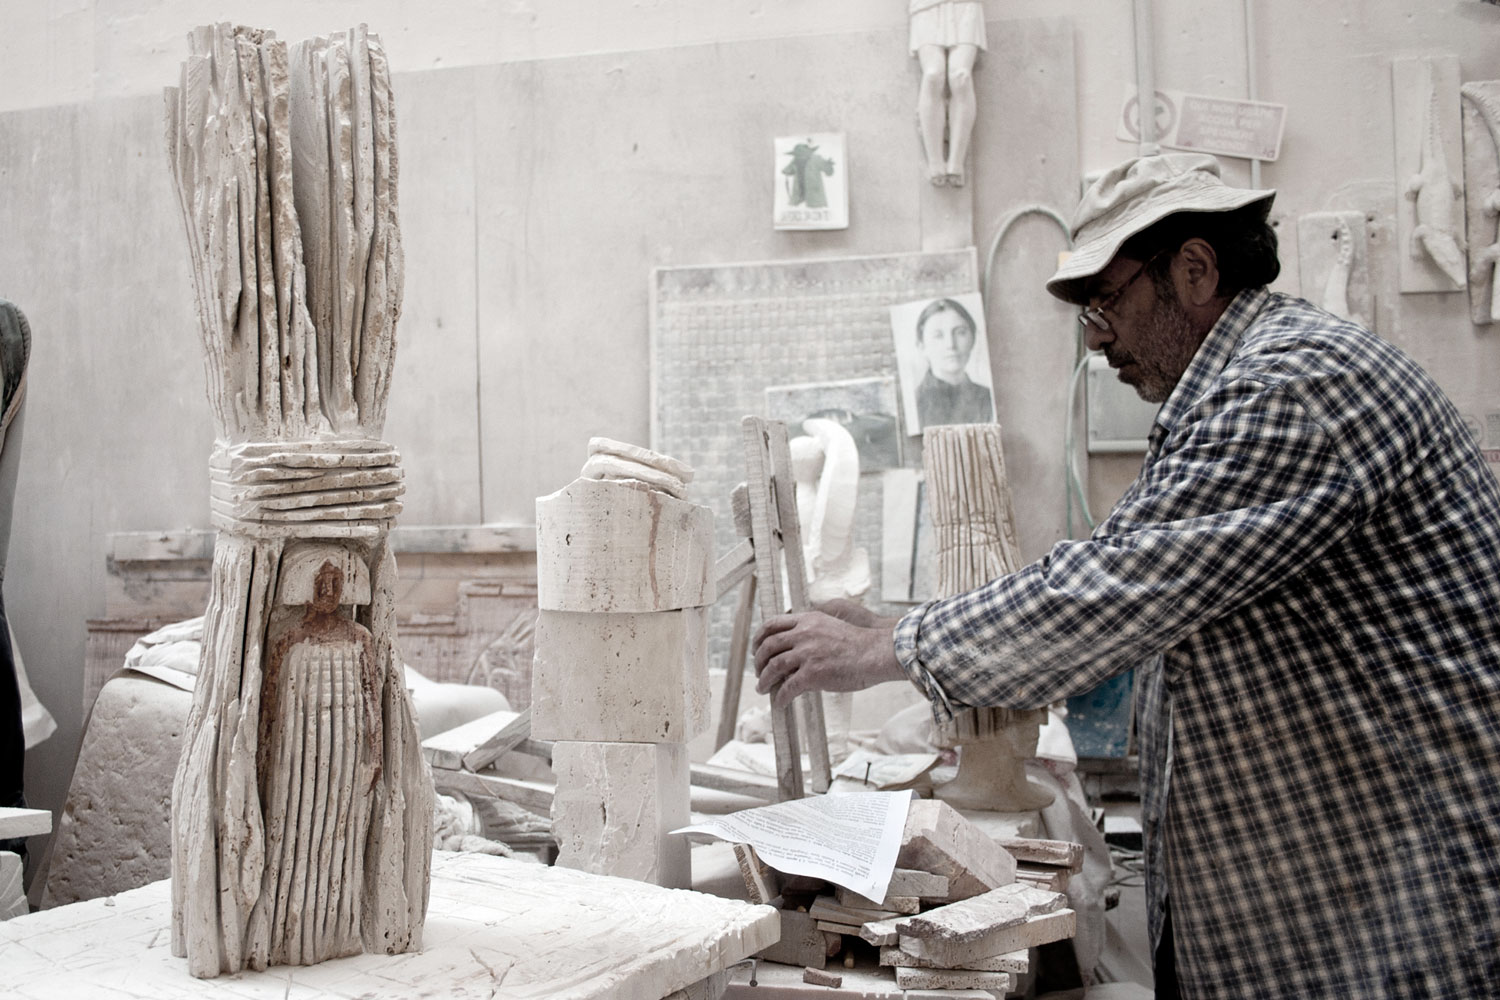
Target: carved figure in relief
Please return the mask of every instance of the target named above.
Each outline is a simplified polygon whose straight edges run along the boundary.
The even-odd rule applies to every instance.
[[[1338,255],[1325,281],[1321,304],[1324,308],[1338,316],[1364,325],[1364,319],[1354,314],[1348,299],[1348,289],[1353,269],[1354,257],[1353,235],[1347,223],[1341,220],[1332,238],[1338,243]]]
[[[1490,155],[1500,165],[1500,101],[1496,97],[1493,82],[1472,82],[1461,86],[1461,95],[1469,101],[1484,124],[1491,141]],[[1470,281],[1478,287],[1485,280],[1492,282],[1489,315],[1491,322],[1500,322],[1500,230],[1493,230],[1495,234],[1495,241],[1474,253],[1470,260]],[[1481,205],[1484,217],[1492,220],[1500,216],[1500,186],[1483,193]],[[1479,156],[1478,150],[1466,151],[1466,156]],[[1471,230],[1470,239],[1475,236]]]
[[[1424,250],[1456,286],[1461,288],[1466,286],[1465,241],[1457,226],[1457,198],[1461,190],[1451,179],[1444,149],[1437,106],[1438,89],[1428,65],[1428,96],[1423,115],[1423,139],[1420,171],[1408,181],[1406,194],[1415,202],[1416,225],[1412,234],[1411,255],[1417,258]]]
[[[360,920],[363,902],[364,852],[377,780],[381,771],[382,720],[372,632],[340,613],[346,600],[362,605],[370,600],[368,574],[345,594],[346,549],[318,546],[287,555],[281,583],[281,604],[307,607],[302,621],[273,628],[262,688],[257,769],[265,827],[265,892],[259,899],[250,922],[266,924],[270,964],[309,964],[362,951]]]
[[[972,75],[979,51],[986,48],[983,4],[977,0],[909,0],[909,50],[919,61],[921,72],[917,110],[928,180],[935,185],[962,186],[965,182],[965,164],[976,113],[976,101]]]

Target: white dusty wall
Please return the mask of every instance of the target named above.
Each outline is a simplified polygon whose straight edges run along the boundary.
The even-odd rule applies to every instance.
[[[589,434],[648,440],[648,277],[652,266],[907,251],[920,248],[919,176],[912,113],[916,74],[905,53],[903,0],[537,0],[500,3],[284,2],[0,0],[0,287],[29,314],[36,340],[5,600],[35,687],[60,721],[59,733],[28,756],[28,792],[37,805],[60,808],[79,735],[85,619],[103,614],[110,532],[206,526],[209,422],[183,237],[161,139],[160,88],[174,82],[189,28],[208,20],[246,19],[291,40],[365,21],[384,38],[397,74],[402,164],[400,200],[409,271],[387,438],[403,447],[408,475],[407,524],[530,521],[532,499],[572,477]],[[1258,97],[1290,106],[1282,160],[1263,166],[1263,184],[1278,187],[1287,289],[1296,290],[1295,218],[1312,210],[1361,209],[1370,219],[1380,332],[1414,353],[1471,415],[1500,411],[1500,331],[1470,326],[1463,294],[1397,295],[1391,57],[1456,52],[1464,80],[1500,78],[1500,9],[1472,0],[1253,0]],[[1125,88],[1134,83],[1132,4],[1122,0],[985,0],[992,28],[1027,40],[1007,50],[1014,66],[980,65],[981,120],[976,133],[975,237],[982,256],[1001,218],[1018,205],[1038,201],[1068,212],[1080,176],[1133,153],[1113,132]],[[1056,227],[1034,219],[1018,226],[997,259],[988,303],[996,381],[1026,555],[1037,555],[1063,533],[1059,447],[1072,318],[1039,290],[1060,246]],[[844,233],[777,234],[768,227],[770,137],[809,129],[847,132],[854,186],[851,228]],[[1246,96],[1246,37],[1242,3],[1154,2],[1157,86],[1217,96]],[[1121,491],[1139,460],[1131,456],[1091,462],[1088,491],[1097,512]],[[1077,112],[1036,120],[1027,88],[1065,94]],[[1248,181],[1244,163],[1230,163],[1231,180]]]

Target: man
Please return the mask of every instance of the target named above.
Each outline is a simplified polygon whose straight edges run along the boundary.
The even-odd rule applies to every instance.
[[[755,641],[759,686],[782,702],[806,689],[856,689],[881,680],[908,676],[928,694],[939,717],[962,705],[1042,706],[1140,664],[1138,715],[1150,915],[1160,994],[1193,997],[1495,997],[1500,984],[1500,489],[1454,407],[1415,362],[1360,327],[1264,287],[1279,271],[1267,215],[1274,192],[1227,188],[1210,156],[1170,155],[1131,161],[1109,172],[1086,194],[1075,219],[1075,251],[1047,284],[1051,294],[1083,307],[1088,340],[1145,399],[1162,400],[1141,474],[1089,540],[1062,541],[1037,563],[968,594],[918,607],[891,629],[848,606],[767,621]]]
[[[977,326],[969,311],[956,300],[944,298],[931,301],[919,315],[916,325],[916,340],[927,361],[928,369],[915,391],[919,428],[945,424],[992,422],[995,418],[991,389],[970,380],[966,370],[976,342]]]

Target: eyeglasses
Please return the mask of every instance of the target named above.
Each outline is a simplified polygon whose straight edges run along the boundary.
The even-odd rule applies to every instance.
[[[1104,331],[1109,331],[1111,327],[1104,314],[1108,310],[1112,310],[1114,306],[1128,289],[1153,263],[1168,252],[1163,249],[1139,266],[1133,274],[1095,307],[1084,309],[1078,317],[1080,324],[1087,328],[1090,324]]]

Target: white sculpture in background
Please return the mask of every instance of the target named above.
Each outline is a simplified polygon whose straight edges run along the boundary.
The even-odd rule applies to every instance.
[[[1460,89],[1464,104],[1464,148],[1467,203],[1467,238],[1471,248],[1468,273],[1472,320],[1477,326],[1500,322],[1500,214],[1500,80],[1465,82]]]
[[[802,425],[807,434],[791,439],[789,446],[793,474],[797,484],[797,504],[806,572],[808,600],[814,604],[838,598],[854,598],[863,595],[871,585],[868,552],[854,543],[854,527],[859,481],[859,457],[856,442],[845,427],[833,419],[809,418]]]
[[[1430,61],[1425,74],[1427,97],[1423,110],[1420,171],[1408,180],[1405,194],[1415,202],[1415,225],[1409,250],[1413,257],[1420,257],[1423,251],[1458,288],[1466,287],[1466,246],[1459,216],[1462,187],[1453,181],[1446,157],[1438,107],[1439,91]]]
[[[382,438],[404,273],[396,201],[396,145],[388,63],[378,39],[362,27],[289,47],[268,32],[219,24],[194,30],[179,87],[167,90],[167,147],[187,230],[217,443],[210,463],[212,525],[218,530],[198,675],[172,794],[172,949],[198,978],[285,963],[309,964],[362,951],[396,953],[421,948],[431,859],[433,792],[395,644],[395,562],[388,539],[404,488],[399,453]]]
[[[965,162],[976,114],[976,101],[972,73],[979,51],[986,48],[984,8],[980,0],[909,0],[909,50],[919,61],[921,72],[917,110],[928,180],[934,185],[962,186],[965,182]],[[947,138],[946,152],[944,144],[945,123]]]

